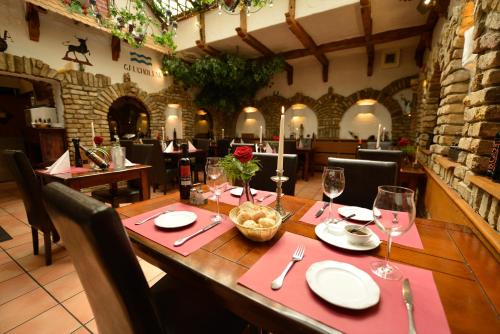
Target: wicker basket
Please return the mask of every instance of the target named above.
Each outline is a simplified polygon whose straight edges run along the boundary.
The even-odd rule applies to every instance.
[[[282,222],[282,217],[278,212],[271,208],[267,207],[269,209],[275,212],[277,219],[276,223],[273,227],[259,228],[254,228],[241,225],[237,221],[237,216],[239,212],[239,207],[234,207],[229,213],[229,217],[241,233],[247,238],[254,241],[262,242],[267,241],[273,238],[276,233],[279,229]]]

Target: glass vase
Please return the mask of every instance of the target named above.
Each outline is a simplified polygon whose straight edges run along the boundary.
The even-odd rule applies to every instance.
[[[240,197],[239,202],[240,206],[242,203],[249,202],[254,203],[254,199],[252,194],[251,191],[250,185],[250,181],[243,181],[243,187],[242,194]]]

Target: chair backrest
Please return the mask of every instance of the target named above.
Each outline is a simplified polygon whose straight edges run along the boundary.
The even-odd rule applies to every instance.
[[[397,164],[394,162],[386,162],[366,160],[334,158],[330,157],[328,160],[328,167],[340,167],[344,168],[345,188],[342,194],[338,197],[334,199],[334,202],[346,205],[358,206],[371,209],[378,190],[378,186],[383,185],[396,185],[397,177]],[[329,200],[325,195],[323,199],[328,202]]]
[[[56,231],[47,213],[42,201],[40,184],[25,153],[19,150],[5,150],[3,153],[8,168],[17,185],[22,197],[29,223],[34,226],[45,232]]]
[[[401,163],[402,155],[402,151],[398,150],[368,149],[359,149],[357,152],[357,157],[358,159],[378,161],[389,161],[396,162],[399,166]]]
[[[249,147],[253,150],[251,151],[255,151],[255,146],[254,144],[244,143],[235,143],[231,146],[230,151],[231,153],[235,153],[233,152],[239,147],[245,147],[243,146]]]
[[[253,155],[255,159],[259,161],[261,165],[260,169],[252,180],[250,186],[256,189],[267,191],[276,191],[276,184],[270,178],[276,174],[277,158],[278,154],[264,153],[254,153]],[[283,183],[282,186],[283,193],[290,195],[294,195],[295,191],[295,186],[297,174],[298,158],[296,154],[284,154],[283,169],[284,167],[284,176],[290,177],[289,180]]]
[[[226,156],[229,152],[229,147],[230,141],[226,139],[219,139],[221,140],[217,140],[217,156],[222,157]]]
[[[133,144],[131,147],[131,152],[129,160],[134,163],[153,166],[153,152],[154,144]],[[129,187],[140,189],[141,185],[141,180],[137,179],[127,181]],[[153,168],[151,168],[148,174],[151,181],[153,177]]]
[[[131,149],[134,142],[133,140],[127,140],[121,139],[120,142],[120,146],[125,147],[126,149],[126,158],[130,160],[130,159],[132,155],[132,151]]]
[[[153,145],[151,155],[152,153],[151,162],[152,167],[151,172],[151,184],[164,184],[165,180],[165,172],[167,168],[163,154],[162,148],[159,140],[155,140],[149,143]]]
[[[296,141],[294,140],[284,140],[284,153],[287,154],[296,154],[297,152],[296,145]]]
[[[51,183],[43,188],[43,195],[49,214],[61,235],[75,267],[88,298],[100,333],[164,333],[156,310],[151,299],[149,287],[129,241],[119,217],[115,211],[103,203],[58,183]]]
[[[194,140],[193,139],[193,144],[197,149],[201,149],[208,153],[210,149],[210,142],[211,140],[207,138],[196,138],[196,144]]]

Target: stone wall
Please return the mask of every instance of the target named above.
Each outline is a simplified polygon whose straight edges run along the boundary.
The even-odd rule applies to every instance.
[[[68,140],[68,146],[72,149],[72,138],[81,138],[81,143],[88,146],[92,145],[91,132],[91,122],[94,122],[95,134],[103,136],[109,143],[110,137],[107,116],[109,108],[114,101],[123,96],[133,97],[140,101],[149,113],[150,119],[150,128],[152,135],[161,132],[161,128],[165,123],[165,111],[168,103],[180,104],[182,108],[183,133],[185,138],[192,138],[194,134],[194,118],[195,108],[192,97],[188,92],[179,86],[173,85],[157,93],[148,94],[139,87],[137,83],[131,82],[128,75],[124,75],[124,82],[111,84],[111,79],[105,75],[76,71],[58,72],[40,60],[33,58],[21,57],[6,53],[0,53],[0,72],[12,73],[19,75],[27,75],[34,78],[43,78],[57,80],[61,85],[61,94],[64,108],[63,113]]]
[[[470,181],[471,176],[485,174],[495,134],[500,130],[500,0],[477,0],[475,1],[463,1],[449,9],[449,18],[443,28],[438,45],[430,54],[420,77],[419,89],[417,93],[418,100],[416,122],[420,136],[419,143],[423,148],[432,128],[433,142],[430,148],[432,154],[430,159],[423,155],[418,156],[420,161],[427,164],[440,176],[448,175],[445,181],[477,212],[496,230],[500,232],[500,221],[498,200],[489,193],[478,187]],[[468,69],[462,68],[462,57],[464,41],[464,30],[473,25],[473,49],[476,59]],[[458,161],[459,165],[453,168],[450,177],[436,157],[448,155],[449,146],[458,141],[459,152]]]

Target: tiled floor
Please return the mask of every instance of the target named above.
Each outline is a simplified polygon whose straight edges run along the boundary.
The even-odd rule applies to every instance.
[[[71,260],[62,243],[53,244],[53,264],[45,267],[43,251],[43,237],[40,235],[40,254],[35,256],[32,250],[31,231],[28,224],[24,207],[14,182],[0,183],[0,225],[14,238],[0,243],[0,333],[90,333],[97,333],[97,327],[87,298]],[[299,180],[296,185],[296,195],[301,197],[321,200],[321,174],[317,174],[307,182]],[[141,266],[150,285],[162,277],[165,273],[156,267],[140,259]],[[162,193],[153,193],[154,198]]]

